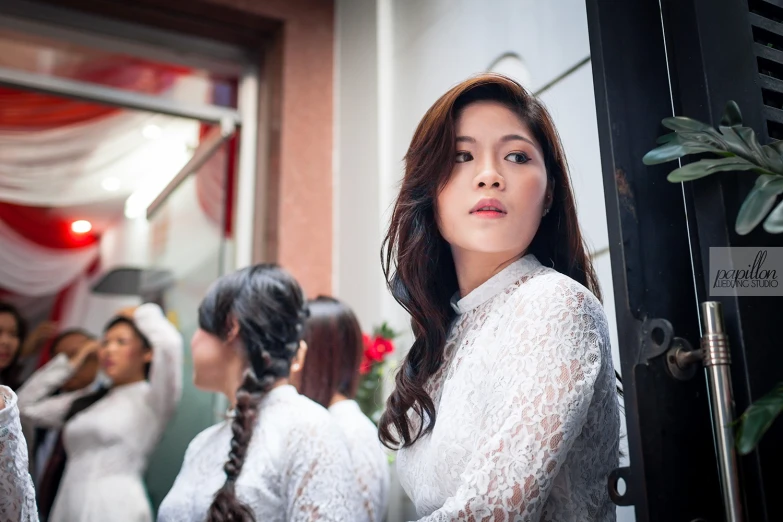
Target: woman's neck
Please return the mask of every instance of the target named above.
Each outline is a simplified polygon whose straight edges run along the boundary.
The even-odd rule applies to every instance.
[[[506,253],[492,254],[473,252],[453,248],[452,251],[459,288],[460,298],[464,297],[511,264],[521,258],[524,254],[510,255]]]
[[[146,380],[146,376],[142,375],[126,378],[116,381],[112,380],[112,387],[115,388],[126,386],[138,383]]]
[[[330,407],[340,402],[344,401],[349,400],[348,397],[345,396],[339,393],[336,393],[332,398],[329,405]]]
[[[236,407],[236,393],[241,385],[241,379],[234,383],[229,383],[225,390],[222,392],[227,399],[230,405],[230,408],[233,409]],[[269,391],[271,391],[276,388],[287,385],[289,384],[289,380],[286,376],[285,378],[280,378],[275,381]]]

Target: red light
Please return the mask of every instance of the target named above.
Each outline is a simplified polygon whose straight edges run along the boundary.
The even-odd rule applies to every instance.
[[[92,225],[89,221],[83,220],[76,220],[71,225],[71,229],[74,233],[79,234],[86,234],[92,230]]]

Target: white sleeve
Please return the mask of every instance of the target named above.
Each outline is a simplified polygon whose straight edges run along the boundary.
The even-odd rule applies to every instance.
[[[495,520],[501,522],[538,522],[554,481],[570,449],[582,430],[593,395],[607,341],[605,319],[600,305],[593,306],[593,296],[574,284],[559,283],[556,289],[558,294],[536,308],[537,317],[521,317],[521,303],[511,313],[508,328],[499,335],[496,347],[491,389],[483,416],[475,421],[482,427],[474,450],[455,494],[446,500],[442,507],[424,518],[419,522],[443,522],[457,520]],[[531,320],[544,328],[530,329]]]
[[[55,391],[72,377],[75,370],[71,365],[66,355],[60,353],[31,376],[18,391],[18,405],[22,418],[27,422],[38,427],[53,428],[61,428],[73,401],[91,392],[87,389],[51,396]]]
[[[286,484],[286,519],[290,522],[367,522],[368,518],[353,470],[350,455],[345,441],[339,428],[330,420],[323,426],[292,434],[287,443],[287,459],[284,477]]]
[[[17,398],[13,391],[4,386],[0,386],[0,393],[3,397],[5,405],[0,411],[0,515],[4,521],[17,522],[38,522],[38,517],[33,484],[28,468],[27,446],[23,437],[17,404]]]
[[[159,306],[155,304],[149,303],[137,308],[134,314],[134,321],[138,329],[145,335],[152,346],[153,355],[149,378],[151,392],[150,397],[150,404],[159,417],[167,421],[175,411],[182,394],[183,353],[183,340],[181,335],[174,326],[168,320]]]

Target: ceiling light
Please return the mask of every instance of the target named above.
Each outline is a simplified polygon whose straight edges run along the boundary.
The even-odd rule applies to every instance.
[[[89,221],[85,220],[76,220],[71,225],[71,229],[74,233],[79,234],[86,234],[92,230],[92,225]]]
[[[121,184],[119,179],[115,177],[110,177],[104,179],[101,184],[103,189],[107,191],[113,192],[119,190]]]
[[[143,129],[142,133],[145,138],[151,140],[155,140],[160,138],[163,134],[162,130],[158,125],[152,124],[147,124]]]

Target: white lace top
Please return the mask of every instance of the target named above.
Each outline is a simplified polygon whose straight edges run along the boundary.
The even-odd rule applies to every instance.
[[[615,508],[607,494],[607,477],[619,460],[619,413],[606,319],[600,302],[579,283],[539,263],[534,256],[528,255],[506,268],[452,306],[458,314],[451,327],[442,366],[426,386],[438,413],[433,432],[397,454],[400,481],[415,505],[422,522],[465,520],[574,522],[615,521]]]
[[[371,420],[365,416],[356,402],[352,400],[344,400],[330,406],[329,411],[345,435],[349,445],[354,469],[370,520],[374,522],[383,522],[388,503],[390,477],[389,476],[389,461],[378,438],[378,430]]]
[[[5,386],[0,386],[0,394],[4,400],[5,407],[0,410],[0,521],[17,522],[37,522],[38,518],[33,485],[28,469],[27,447],[22,432],[17,404],[17,397],[11,389]]]
[[[346,442],[338,427],[324,408],[299,394],[293,386],[286,385],[272,389],[261,401],[259,417],[248,449],[243,468],[236,482],[236,490],[238,498],[251,508],[258,522],[361,522],[367,520],[353,472]],[[232,436],[230,419],[202,431],[189,445],[182,467],[172,488],[160,506],[158,522],[203,522],[215,494],[225,482],[224,465],[228,456]]]

